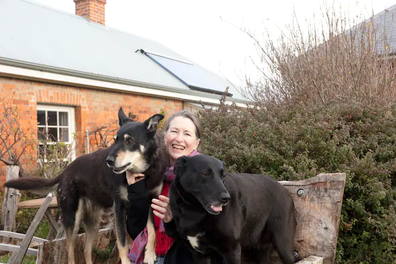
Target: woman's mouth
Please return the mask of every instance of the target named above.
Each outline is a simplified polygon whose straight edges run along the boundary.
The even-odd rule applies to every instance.
[[[176,150],[181,150],[181,151],[185,149],[185,147],[180,145],[176,145],[174,144],[173,143],[172,148]]]

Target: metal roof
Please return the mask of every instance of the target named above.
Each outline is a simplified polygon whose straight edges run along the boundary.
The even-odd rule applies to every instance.
[[[374,30],[375,34],[376,42],[375,42],[377,50],[379,54],[388,55],[393,55],[396,51],[396,4],[367,19],[358,25],[350,30],[351,31],[357,30],[358,34],[365,33],[363,34],[372,33],[367,31],[367,28],[370,28],[370,30]],[[357,38],[356,42],[360,42],[359,38]]]
[[[85,18],[57,10],[29,0],[0,0],[0,62],[11,62],[15,65],[21,64],[26,65],[57,69],[57,73],[63,70],[65,75],[73,72],[89,74],[93,78],[107,76],[114,80],[130,80],[138,84],[166,87],[188,93],[191,89],[160,66],[136,50],[142,49],[179,60],[191,62],[198,72],[205,72],[207,80],[224,84],[224,90],[228,85],[235,101],[247,101],[228,81],[214,73],[207,70],[163,45],[158,42],[110,28],[106,26],[92,22]],[[210,94],[202,92],[202,97],[210,96]]]

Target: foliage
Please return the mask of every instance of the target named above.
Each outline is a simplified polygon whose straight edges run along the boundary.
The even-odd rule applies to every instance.
[[[21,264],[35,264],[36,262],[36,256],[26,255],[23,260]],[[10,256],[11,258],[11,253],[8,254],[0,256],[0,263],[8,263]]]
[[[4,98],[0,98],[0,112],[1,116],[0,121],[0,161],[7,165],[20,165],[20,157],[24,154],[26,150],[32,143],[28,136],[30,130],[28,127],[25,131],[21,129],[19,118],[20,118],[17,107],[13,106]]]
[[[320,15],[314,14],[314,22],[304,27],[294,16],[290,26],[281,35],[280,39],[274,40],[270,34],[264,34],[262,39],[247,30],[243,30],[254,42],[258,50],[257,58],[252,60],[260,76],[255,80],[246,74],[245,93],[256,105],[244,109],[222,105],[220,109],[203,111],[201,115],[205,137],[201,144],[204,151],[225,161],[231,171],[264,173],[279,180],[298,180],[311,177],[323,172],[345,172],[347,176],[338,241],[337,263],[396,263],[396,229],[395,198],[396,176],[396,110],[394,59],[387,37],[391,32],[386,32],[388,19],[379,22],[372,18],[365,20],[359,15],[350,19],[347,11],[337,10],[333,7],[322,7]],[[393,16],[385,11],[384,16]]]
[[[306,25],[301,24],[294,14],[292,22],[278,39],[274,40],[270,34],[264,34],[262,39],[246,30],[247,35],[253,40],[258,50],[257,59],[253,60],[259,74],[258,80],[253,80],[247,75],[245,94],[257,102],[264,105],[281,104],[287,104],[300,107],[308,107],[323,106],[331,102],[353,103],[362,105],[373,104],[390,105],[394,100],[394,59],[387,56],[393,52],[390,48],[386,30],[387,26],[385,21],[375,23],[373,18],[365,20],[359,15],[353,18],[348,17],[347,10],[344,15],[341,10],[337,10],[333,7],[322,7],[322,14],[313,14],[313,22]],[[391,12],[388,16],[392,16]]]
[[[347,175],[338,242],[337,263],[396,263],[396,216],[395,212],[396,160],[396,108],[378,107],[361,107],[350,104],[336,103],[310,109],[280,106],[271,108],[250,107],[245,109],[239,109],[234,106],[223,106],[218,109],[199,112],[204,136],[201,142],[201,148],[205,154],[213,155],[225,162],[229,171],[265,174],[279,180],[299,180],[309,178],[321,173],[345,172]]]
[[[103,262],[110,258],[112,256],[116,242],[115,240],[111,240],[108,245],[106,249],[101,250],[95,247],[94,248],[93,250],[94,252],[97,256],[99,262]]]
[[[18,210],[16,217],[16,232],[24,234],[26,234],[27,231],[33,219],[37,212],[37,209],[31,208],[23,208]],[[34,236],[42,238],[47,238],[50,229],[49,224],[45,217],[43,217],[40,222],[38,226],[34,235]],[[39,196],[29,193],[24,193],[22,194],[21,201],[29,200],[39,198]],[[57,209],[54,209],[54,213],[56,213]]]

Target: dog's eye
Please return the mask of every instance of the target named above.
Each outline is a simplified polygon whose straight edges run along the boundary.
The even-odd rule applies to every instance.
[[[125,141],[127,144],[132,144],[133,142],[134,141],[130,138],[126,138]]]

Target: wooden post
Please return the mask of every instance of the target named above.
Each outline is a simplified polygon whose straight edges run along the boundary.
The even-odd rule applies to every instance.
[[[17,189],[9,188],[5,188],[5,193],[2,208],[2,222],[5,231],[15,231],[15,218],[17,211],[17,204],[20,193]],[[6,166],[6,182],[13,179],[17,179],[19,176],[19,166]],[[10,238],[3,238],[3,243],[8,243]]]
[[[323,257],[323,264],[333,264],[335,259],[342,204],[346,177],[345,173],[335,173],[333,174],[320,174],[315,177],[309,179],[298,181],[286,181],[280,182],[290,193],[293,198],[296,210],[297,226],[295,241],[295,249],[298,253],[300,258],[306,258],[310,256],[316,256]],[[307,262],[311,264],[317,262]]]

